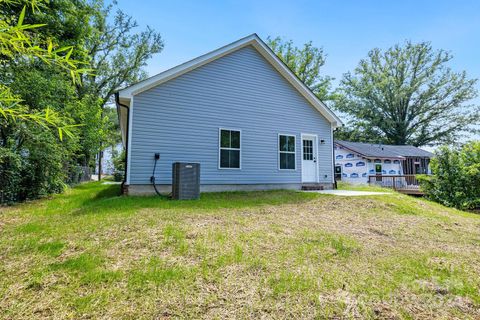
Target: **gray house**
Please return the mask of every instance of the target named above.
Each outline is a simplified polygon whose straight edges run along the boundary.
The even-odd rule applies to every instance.
[[[253,34],[119,91],[116,98],[124,145],[127,151],[126,177],[123,190],[130,194],[146,194],[154,192],[150,180],[155,162],[154,153],[160,153],[155,176],[156,185],[164,192],[171,192],[172,162],[195,162],[201,165],[201,191],[241,190],[296,189],[309,185],[331,188],[334,182],[333,139],[333,130],[341,124],[341,120],[315,96],[268,47],[257,35]]]

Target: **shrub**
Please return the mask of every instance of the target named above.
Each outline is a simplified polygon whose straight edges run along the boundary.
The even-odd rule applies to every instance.
[[[21,175],[22,159],[20,155],[7,148],[0,147],[0,203],[11,203],[17,201],[17,196],[18,192],[16,192],[21,180]]]
[[[0,147],[0,203],[9,203],[33,199],[53,193],[57,193],[64,190],[67,173],[64,167],[69,160],[69,154],[63,144],[55,141],[50,132],[34,130],[30,131],[26,128],[23,128],[19,136],[26,137],[24,141],[12,143],[6,143],[4,147]]]
[[[116,151],[114,147],[113,159],[112,159],[114,167],[114,180],[117,181],[122,181],[124,176],[125,164],[125,149],[120,152]]]
[[[480,207],[480,141],[467,143],[460,148],[441,147],[436,153],[436,157],[432,159],[431,164],[432,176],[419,176],[422,189],[428,198],[444,205],[461,209],[474,209]]]

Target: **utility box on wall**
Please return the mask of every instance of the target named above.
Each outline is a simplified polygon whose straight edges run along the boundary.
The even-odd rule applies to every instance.
[[[200,197],[200,163],[191,163],[175,162],[172,166],[172,199],[182,200],[197,199]]]

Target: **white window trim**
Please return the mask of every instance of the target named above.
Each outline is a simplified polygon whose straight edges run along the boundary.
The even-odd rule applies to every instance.
[[[242,146],[243,140],[242,135],[242,131],[241,129],[229,128],[220,127],[218,130],[218,169],[221,170],[241,170],[242,168]],[[240,132],[240,147],[239,149],[235,148],[225,148],[221,147],[221,130],[236,131]],[[222,149],[227,150],[238,150],[239,152],[239,168],[233,168],[221,167],[221,151]]]
[[[294,134],[278,133],[277,140],[277,154],[278,170],[283,171],[296,171],[297,169],[297,142],[296,135]],[[295,157],[295,168],[293,169],[282,169],[280,166],[280,154],[282,153],[294,153]],[[288,137],[293,136],[294,138],[294,148],[295,146],[294,152],[288,151],[280,151],[280,136],[286,136]]]

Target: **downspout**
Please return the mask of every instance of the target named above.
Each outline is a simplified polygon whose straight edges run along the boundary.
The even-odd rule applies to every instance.
[[[129,107],[125,105],[120,103],[119,98],[119,94],[117,91],[115,94],[115,99],[117,107],[117,112],[119,120],[119,124],[120,122],[120,112],[118,112],[118,106],[126,108],[127,112],[127,123],[125,131],[126,132],[125,141],[125,163],[124,174],[124,178],[121,185],[122,192],[123,192],[125,183],[126,183],[127,174],[128,160],[128,150],[129,140],[128,142],[129,135],[130,109]]]
[[[334,189],[337,189],[337,182],[335,176],[336,175],[335,168],[335,142],[334,133],[338,130],[338,126],[337,128],[333,129],[332,136],[332,159],[333,171]]]

